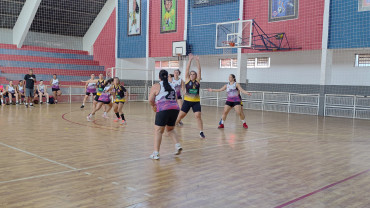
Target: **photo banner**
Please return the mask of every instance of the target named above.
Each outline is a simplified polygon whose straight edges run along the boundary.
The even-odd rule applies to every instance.
[[[269,0],[269,22],[273,22],[286,20],[297,19],[298,17],[298,10],[299,6],[298,4],[298,0]]]
[[[140,35],[141,33],[141,0],[130,0],[126,1],[128,2],[128,36]]]
[[[161,0],[161,22],[160,26],[161,28],[160,32],[163,33],[177,32],[177,0]]]

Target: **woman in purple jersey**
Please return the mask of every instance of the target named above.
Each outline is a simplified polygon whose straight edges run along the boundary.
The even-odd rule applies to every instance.
[[[149,98],[149,102],[156,113],[155,122],[155,131],[154,140],[155,142],[154,147],[154,151],[150,158],[155,160],[159,159],[159,152],[163,134],[165,129],[170,137],[174,140],[175,144],[175,155],[181,154],[182,148],[177,135],[174,129],[176,122],[177,117],[180,109],[177,103],[177,99],[176,92],[174,86],[168,80],[168,72],[165,70],[160,70],[159,76],[160,82],[154,85],[151,89]]]
[[[224,122],[226,119],[228,114],[233,107],[234,107],[241,120],[242,120],[243,126],[246,130],[249,127],[246,123],[244,113],[242,113],[243,110],[241,106],[241,99],[240,92],[246,94],[250,96],[251,94],[243,89],[238,82],[237,84],[236,82],[235,75],[230,73],[229,78],[229,83],[223,86],[222,88],[218,89],[208,89],[209,92],[221,92],[227,90],[227,100],[224,107],[224,111],[221,119],[219,123],[219,127],[217,128],[224,128]]]

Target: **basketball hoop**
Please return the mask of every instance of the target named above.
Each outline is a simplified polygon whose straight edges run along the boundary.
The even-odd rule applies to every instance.
[[[177,58],[178,56],[178,61],[182,60],[182,53],[176,53]]]
[[[222,44],[223,42],[224,46],[235,47],[235,42],[231,41],[223,41]]]

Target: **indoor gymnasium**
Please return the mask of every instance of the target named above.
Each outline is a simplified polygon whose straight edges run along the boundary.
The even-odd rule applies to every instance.
[[[370,204],[370,0],[21,0],[0,0],[0,208],[257,208],[327,208],[367,208]]]

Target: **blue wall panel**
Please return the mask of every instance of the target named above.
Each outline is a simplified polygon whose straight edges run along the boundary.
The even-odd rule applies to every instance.
[[[361,48],[370,47],[370,11],[358,11],[358,0],[331,0],[330,15],[329,40],[328,44],[329,48],[333,49],[346,48]]]
[[[191,47],[191,52],[197,55],[222,54],[224,50],[220,49],[215,49],[216,31],[216,23],[232,21],[238,20],[239,16],[239,1],[231,2],[215,5],[206,6],[202,7],[192,7],[192,0],[189,1],[188,24],[188,43]],[[236,53],[237,49],[233,49],[233,53]]]
[[[146,57],[146,28],[147,22],[146,18],[147,12],[147,0],[141,0],[141,34],[136,36],[128,36],[128,27],[127,23],[128,15],[127,16],[128,10],[128,5],[127,0],[118,0],[118,14],[117,27],[118,31],[117,44],[118,48],[117,55],[118,58],[142,58]]]

